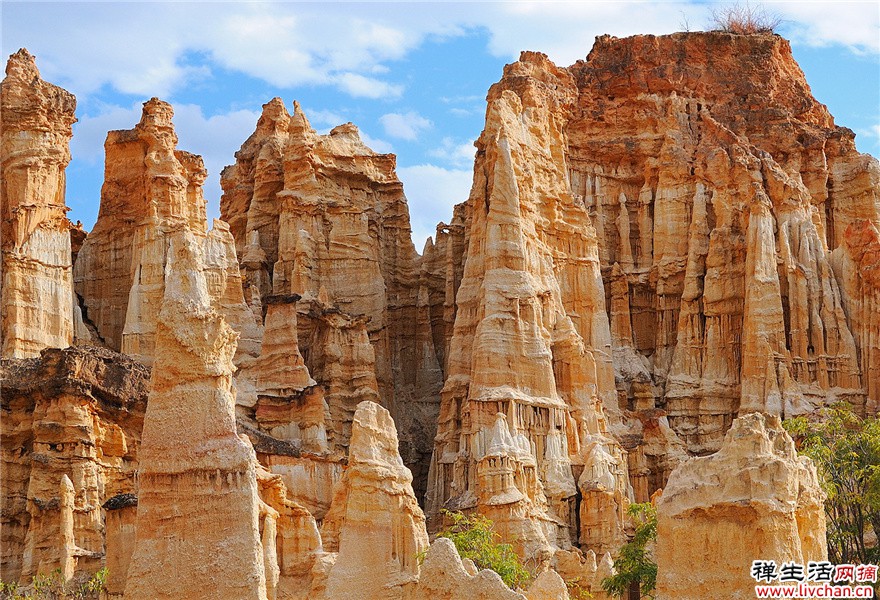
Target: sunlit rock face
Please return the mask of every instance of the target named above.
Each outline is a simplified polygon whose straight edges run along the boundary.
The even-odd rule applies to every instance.
[[[167,597],[169,589],[181,597],[201,597],[208,588],[219,597],[266,600],[266,581],[263,550],[259,529],[260,515],[255,453],[250,443],[237,435],[232,384],[233,362],[238,336],[211,305],[204,269],[200,240],[186,230],[170,237],[167,277],[157,327],[155,360],[139,458],[138,479],[139,483],[135,547],[128,569],[125,598],[130,600]]]
[[[566,129],[571,191],[586,208],[596,230],[606,295],[612,298],[612,316],[629,322],[614,329],[615,374],[622,404],[637,411],[642,402],[666,409],[670,425],[693,453],[714,451],[736,414],[757,410],[787,417],[836,400],[848,401],[860,412],[876,412],[879,372],[868,368],[874,355],[871,318],[850,308],[864,301],[864,275],[835,276],[835,256],[847,252],[847,231],[880,223],[880,171],[876,160],[855,150],[852,131],[835,125],[825,106],[814,99],[787,41],[773,34],[745,36],[721,33],[694,33],[665,36],[600,37],[587,59],[569,68],[580,92]]]
[[[808,561],[821,561],[827,558],[824,499],[812,460],[798,456],[792,440],[781,426],[779,418],[754,413],[738,417],[727,433],[721,448],[715,455],[690,459],[674,470],[657,504],[658,516],[658,537],[656,556],[658,569],[657,598],[667,600],[695,600],[712,597],[738,599],[755,598],[755,582],[750,573],[753,560],[771,560],[780,565],[788,561],[806,565]],[[706,560],[706,556],[725,556],[724,560]]]
[[[207,174],[200,156],[177,149],[177,137],[172,124],[173,110],[170,104],[154,98],[145,103],[141,120],[133,130],[109,131],[105,145],[105,176],[98,219],[78,253],[74,274],[76,292],[82,298],[85,318],[95,327],[97,342],[135,357],[149,365],[153,362],[157,322],[164,291],[170,237],[177,231],[190,231],[203,247],[208,289],[212,304],[241,336],[237,358],[259,354],[260,328],[245,301],[231,233],[225,223],[215,219],[213,229],[207,230],[206,203],[201,190]]]
[[[489,92],[486,127],[479,141],[472,194],[424,250],[422,284],[445,382],[427,504],[429,518],[445,506],[486,509],[492,497],[513,498],[509,481],[521,480],[512,486],[539,508],[542,494],[526,492],[534,468],[548,506],[537,510],[580,532],[579,543],[597,551],[613,550],[622,539],[621,516],[628,497],[646,502],[688,454],[714,452],[736,416],[753,410],[784,417],[807,413],[841,399],[861,413],[876,413],[878,386],[875,304],[880,171],[876,160],[855,150],[852,131],[836,126],[827,109],[813,98],[787,42],[778,36],[695,33],[664,36],[600,37],[587,59],[561,70],[540,54],[524,53]],[[507,460],[479,469],[498,412],[504,414],[511,439],[521,439],[522,467]],[[570,518],[559,500],[570,487],[553,484],[567,471],[579,478],[580,514]],[[528,417],[543,404],[560,416]],[[562,433],[567,444],[557,453],[553,431]],[[501,493],[481,493],[485,484]]]
[[[111,497],[136,491],[138,451],[148,391],[149,371],[134,360],[106,349],[72,347],[45,350],[40,357],[26,360],[6,359],[0,362],[0,451],[0,486],[3,511],[0,523],[0,546],[2,550],[2,581],[30,584],[32,576],[60,567],[65,539],[61,525],[66,526],[61,481],[67,477],[74,491],[72,528],[74,545],[82,551],[74,559],[74,575],[90,575],[101,567],[105,532],[102,504]]]
[[[572,77],[538,53],[524,53],[520,61],[506,67],[504,78],[489,91],[486,128],[478,141],[474,183],[466,212],[467,255],[456,295],[454,327],[446,359],[446,377],[429,487],[427,511],[436,517],[442,507],[479,510],[489,516],[525,557],[545,557],[576,540],[600,552],[617,547],[623,538],[622,519],[629,493],[625,453],[607,432],[605,409],[616,410],[610,331],[594,229],[583,206],[569,192],[564,128],[577,92]],[[600,515],[605,527],[580,526],[575,502],[579,487],[590,499],[590,515]]]
[[[389,412],[375,402],[365,401],[359,404],[354,415],[348,465],[335,491],[332,505],[324,521],[321,531],[325,550],[338,553],[327,577],[324,597],[328,599],[369,598],[383,599],[410,598],[419,574],[419,554],[428,548],[428,539],[424,515],[413,492],[411,472],[404,465],[398,451],[398,441],[394,424]]]
[[[631,529],[624,514],[630,501],[647,501],[660,491],[659,592],[667,598],[688,598],[678,586],[706,552],[799,561],[822,557],[824,525],[815,473],[794,451],[777,420],[844,399],[861,414],[875,414],[880,396],[880,169],[812,96],[786,42],[777,36],[695,33],[598,39],[588,58],[564,70],[539,53],[524,52],[488,93],[485,128],[477,142],[472,191],[417,255],[411,242],[408,209],[392,155],[372,152],[351,123],[317,135],[298,106],[290,114],[278,98],[266,104],[256,128],[222,176],[221,219],[207,230],[201,157],[177,149],[170,104],[152,98],[134,130],[109,132],[99,220],[89,235],[64,219],[63,175],[73,114],[73,97],[41,81],[28,53],[13,55],[3,84],[2,467],[2,579],[27,583],[34,573],[59,567],[65,577],[87,576],[107,564],[110,598],[215,597],[274,599],[564,598],[564,579],[604,599],[601,584]],[[443,508],[483,514],[540,576],[528,591],[507,589],[499,578],[460,559],[447,541],[427,541],[443,524]],[[709,567],[695,597],[742,594],[730,581],[749,582],[747,567],[731,562]],[[72,256],[77,305],[68,283]]]
[[[23,48],[8,58],[5,78],[0,85],[0,198],[0,260],[0,354],[5,358],[26,358],[38,356],[43,348],[65,348],[72,343],[74,334],[74,304],[71,264],[71,245],[65,200],[65,170],[71,158],[69,150],[76,100],[72,94],[41,79],[34,56]]]
[[[298,104],[291,115],[278,97],[265,105],[255,131],[236,154],[236,163],[222,172],[221,214],[234,235],[249,302],[256,314],[271,294],[296,294],[300,296],[298,324],[305,363],[315,380],[326,388],[335,448],[347,449],[353,413],[360,400],[378,400],[390,410],[400,433],[401,449],[406,462],[415,472],[417,493],[423,495],[442,381],[431,325],[419,300],[419,258],[412,243],[407,202],[395,170],[396,157],[389,154],[377,154],[364,145],[354,124],[339,125],[327,135],[316,134]]]

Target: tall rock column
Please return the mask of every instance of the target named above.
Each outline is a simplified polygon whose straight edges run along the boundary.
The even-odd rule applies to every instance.
[[[398,428],[404,462],[414,470],[416,493],[424,494],[443,378],[429,322],[419,315],[419,259],[412,242],[407,201],[396,173],[396,156],[374,152],[363,143],[357,128],[351,123],[340,125],[325,135],[317,134],[296,102],[290,115],[279,98],[266,102],[255,131],[236,154],[236,164],[222,171],[221,217],[230,224],[247,281],[265,302],[270,294],[301,296],[298,321],[306,366],[318,383],[328,388],[327,399],[337,435],[332,444],[346,448],[354,406],[378,392],[378,400],[389,409]],[[329,362],[356,364],[359,377],[343,376],[356,384],[339,386],[332,378],[339,369],[323,368]],[[310,338],[347,338],[347,346],[325,348],[310,342]],[[351,342],[359,344],[366,333],[372,349],[351,351]]]
[[[226,223],[215,220],[213,229],[207,232],[206,205],[202,190],[207,173],[201,156],[177,149],[177,137],[172,123],[173,108],[166,102],[153,98],[144,104],[141,120],[132,130],[109,131],[105,144],[105,176],[97,222],[78,253],[74,276],[76,291],[82,298],[87,317],[94,325],[101,342],[113,349],[129,354],[149,365],[153,359],[158,315],[163,298],[169,238],[176,232],[187,229],[202,244],[210,303],[241,336],[236,359],[258,355],[261,332],[253,314],[245,302],[233,237]]]
[[[418,580],[418,555],[428,548],[428,539],[424,516],[413,493],[411,472],[404,465],[398,451],[398,441],[394,424],[388,411],[374,402],[364,401],[359,404],[354,416],[348,467],[337,487],[332,506],[325,519],[322,534],[325,550],[339,552],[326,580],[326,598],[334,600],[353,600],[363,598],[386,600],[408,598]]]
[[[153,600],[159,598],[225,598],[266,600],[266,585],[259,526],[260,512],[254,450],[236,432],[232,377],[237,335],[211,306],[203,269],[200,245],[191,233],[182,232],[172,237],[169,248],[168,272],[156,336],[156,355],[140,453],[137,535],[125,593],[126,600]]]
[[[621,524],[628,493],[625,453],[607,433],[606,410],[616,411],[611,339],[594,229],[582,203],[576,201],[569,189],[563,127],[576,91],[574,79],[539,53],[523,53],[520,61],[506,67],[503,79],[489,91],[485,128],[480,138],[469,205],[469,239],[464,272],[456,295],[457,311],[452,335],[430,478],[427,509],[430,516],[437,516],[441,508],[477,510],[491,515],[499,531],[526,557],[545,557],[555,547],[565,547],[581,533],[581,543],[598,551],[614,548],[622,536]],[[583,466],[596,446],[610,462],[581,477],[580,488],[594,490],[593,473],[600,477],[609,503],[602,515],[614,525],[611,537],[578,526],[574,468]]]
[[[0,333],[3,357],[22,358],[35,357],[45,347],[67,347],[72,343],[74,333],[70,235],[65,202],[65,169],[70,160],[69,144],[77,101],[72,94],[41,79],[33,56],[22,48],[10,57],[6,70],[6,77],[0,85],[0,149],[0,250],[2,254],[2,273],[0,277]]]

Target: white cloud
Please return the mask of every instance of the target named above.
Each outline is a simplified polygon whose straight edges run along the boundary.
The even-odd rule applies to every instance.
[[[377,153],[390,153],[394,151],[393,146],[388,142],[379,138],[375,138],[366,133],[363,129],[359,129],[361,139],[367,147]]]
[[[416,140],[421,132],[432,127],[432,122],[413,111],[405,113],[389,113],[382,116],[379,119],[387,135],[397,138],[411,141]]]
[[[335,80],[340,88],[355,97],[364,97],[372,99],[391,98],[395,98],[400,97],[403,91],[403,86],[391,84],[372,77],[368,77],[354,73],[344,73],[337,76]]]
[[[454,166],[460,167],[469,166],[473,164],[475,153],[475,148],[473,142],[465,142],[461,143],[457,142],[451,137],[444,137],[441,142],[441,146],[427,152],[430,156],[441,159]]]
[[[810,46],[827,46],[835,44],[841,44],[858,53],[880,53],[880,9],[877,2],[842,1],[833,3],[811,2],[770,2],[766,4],[768,11],[778,13],[784,20],[779,30],[794,43]]]
[[[681,29],[686,20],[695,30],[707,24],[710,4],[702,2],[532,2],[427,3],[379,11],[370,3],[240,2],[190,3],[129,2],[3,3],[2,48],[7,55],[24,45],[37,54],[46,78],[82,96],[108,85],[128,94],[166,96],[210,74],[214,67],[237,71],[285,89],[304,84],[333,86],[350,95],[367,98],[400,97],[404,86],[390,77],[389,63],[403,59],[423,42],[478,31],[488,31],[490,52],[506,58],[515,58],[522,49],[541,50],[563,66],[585,57],[596,35],[607,33],[620,36],[642,33],[668,33]],[[880,18],[876,2],[770,2],[764,3],[787,20],[782,30],[800,44],[819,45],[839,44],[860,52],[880,53]],[[63,23],[64,35],[46,23]],[[213,63],[204,67],[205,57]]]
[[[449,223],[454,205],[465,201],[468,197],[472,181],[472,169],[446,169],[431,163],[397,168],[398,175],[403,183],[410,209],[413,241],[420,252],[427,238],[434,235],[437,224],[441,222]]]

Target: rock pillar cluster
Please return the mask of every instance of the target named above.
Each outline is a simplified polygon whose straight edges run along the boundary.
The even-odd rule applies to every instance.
[[[315,380],[325,387],[334,434],[333,445],[343,451],[347,448],[355,406],[363,399],[377,400],[389,409],[401,434],[401,448],[407,465],[415,471],[418,493],[423,495],[436,421],[442,376],[429,323],[418,318],[419,273],[418,256],[412,243],[407,202],[395,170],[395,156],[375,153],[362,142],[357,128],[350,123],[338,126],[327,135],[317,134],[296,102],[292,116],[278,97],[265,105],[255,131],[236,154],[236,163],[222,172],[221,214],[235,237],[249,301],[256,314],[271,295],[299,294],[299,330],[305,363]]]
[[[467,257],[456,297],[456,310],[429,488],[428,512],[435,516],[442,507],[479,510],[494,519],[525,556],[541,556],[576,541],[599,552],[617,548],[623,537],[623,518],[629,492],[625,452],[608,433],[605,410],[616,410],[610,333],[594,229],[582,204],[577,203],[568,188],[564,128],[577,89],[569,73],[552,65],[543,55],[526,53],[520,62],[507,66],[503,80],[490,89],[485,129],[478,141],[473,188],[468,202]],[[579,526],[576,505],[578,486],[600,506],[605,528]]]
[[[201,157],[176,149],[177,139],[172,123],[173,109],[168,103],[154,98],[145,103],[141,120],[133,130],[110,131],[105,142],[105,177],[98,220],[79,251],[74,271],[75,292],[82,298],[85,316],[94,327],[99,341],[114,350],[125,352],[150,365],[153,361],[158,316],[163,298],[170,237],[181,231],[189,231],[203,247],[207,284],[211,303],[241,335],[238,353],[252,356],[259,353],[260,330],[254,316],[245,303],[233,238],[227,225],[215,220],[212,231],[206,231],[206,206],[201,187],[207,175]]]
[[[266,600],[266,579],[259,527],[260,510],[256,472],[257,460],[251,444],[237,435],[232,387],[233,361],[238,336],[211,305],[202,259],[202,247],[195,236],[185,230],[170,237],[167,274],[157,325],[154,362],[140,455],[135,547],[128,570],[125,598],[129,600],[180,597],[199,597],[209,588],[216,597]]]

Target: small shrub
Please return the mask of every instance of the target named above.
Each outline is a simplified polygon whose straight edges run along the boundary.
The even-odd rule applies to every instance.
[[[654,591],[656,586],[657,568],[649,545],[657,539],[657,515],[655,507],[650,503],[630,504],[627,511],[635,525],[634,537],[622,547],[618,557],[614,562],[615,574],[602,581],[602,586],[607,594],[620,598],[624,598],[632,585],[638,585],[642,597],[650,600],[654,599]]]
[[[709,30],[741,34],[772,33],[782,22],[781,17],[774,13],[769,13],[761,6],[753,7],[747,2],[743,4],[732,4],[711,8]]]
[[[580,578],[566,581],[565,582],[570,600],[590,600],[593,596],[588,589],[580,585]]]
[[[63,581],[61,568],[54,570],[48,574],[38,574],[32,577],[31,585],[21,590],[16,582],[7,583],[0,581],[0,600],[97,600],[105,586],[108,569],[105,567],[100,570],[87,581],[79,585]]]
[[[462,558],[472,560],[479,569],[489,569],[499,574],[506,585],[513,589],[525,586],[533,576],[523,565],[510,544],[498,543],[499,534],[492,529],[493,522],[484,516],[468,516],[459,512],[443,511],[452,520],[452,524],[438,534],[438,537],[445,537],[451,540]]]

